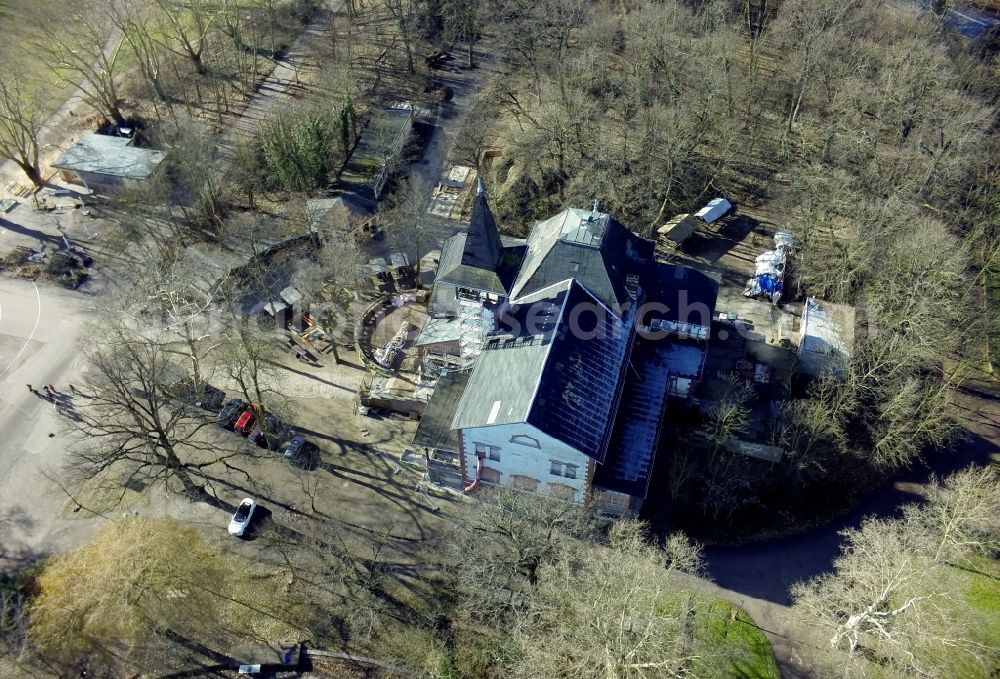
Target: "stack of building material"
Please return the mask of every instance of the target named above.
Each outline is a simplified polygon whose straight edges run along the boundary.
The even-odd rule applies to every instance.
[[[775,237],[775,249],[767,251],[756,257],[754,276],[748,279],[743,295],[751,298],[766,297],[774,304],[778,304],[782,293],[788,253],[792,246],[792,241],[785,232],[779,232]]]

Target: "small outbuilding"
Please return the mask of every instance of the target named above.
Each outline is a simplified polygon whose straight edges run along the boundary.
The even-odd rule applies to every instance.
[[[335,198],[310,199],[305,202],[305,211],[311,233],[334,235],[353,233],[357,242],[361,243],[375,232],[375,203],[357,193],[350,191],[343,191]]]
[[[132,138],[95,134],[88,134],[80,139],[57,159],[51,166],[60,170],[65,181],[81,185],[95,193],[113,191],[129,184],[147,180],[156,172],[166,156],[162,151],[132,146]]]
[[[826,302],[819,303],[815,298],[808,298],[803,308],[798,351],[798,370],[802,373],[818,377],[823,374],[841,374],[845,370],[853,351],[855,316],[855,310],[850,306]]]
[[[376,110],[372,115],[347,163],[343,167],[339,178],[341,188],[349,188],[373,201],[377,201],[381,196],[387,182],[411,133],[415,118],[414,108],[408,103],[396,107]]]

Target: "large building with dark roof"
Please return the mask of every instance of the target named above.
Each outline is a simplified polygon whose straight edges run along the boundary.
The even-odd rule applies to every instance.
[[[481,186],[477,192],[468,231],[449,238],[443,248],[430,304],[433,316],[452,318],[460,346],[460,379],[452,372],[441,379],[414,440],[417,445],[456,454],[469,492],[488,484],[508,485],[573,501],[593,503],[602,513],[634,516],[647,495],[668,397],[687,394],[679,388],[699,379],[718,283],[693,269],[655,262],[653,243],[636,235],[609,215],[593,210],[570,209],[536,224],[525,242],[501,237]]]

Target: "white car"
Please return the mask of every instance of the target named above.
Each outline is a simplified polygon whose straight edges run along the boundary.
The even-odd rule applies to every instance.
[[[239,537],[243,536],[247,528],[250,524],[257,505],[253,499],[249,498],[244,498],[230,521],[228,528],[228,532],[233,535]]]

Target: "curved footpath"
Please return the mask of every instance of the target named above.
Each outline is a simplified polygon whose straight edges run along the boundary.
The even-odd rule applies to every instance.
[[[706,549],[707,573],[715,583],[708,589],[742,607],[766,634],[772,645],[782,676],[788,679],[811,676],[811,647],[791,615],[789,589],[793,584],[830,570],[841,545],[840,530],[859,525],[866,516],[888,516],[894,514],[900,506],[915,501],[921,488],[932,474],[943,476],[971,464],[986,464],[1000,459],[1000,402],[962,393],[956,400],[969,438],[957,445],[952,455],[938,455],[928,464],[913,469],[868,498],[846,517],[829,525],[792,537],[742,546]]]

